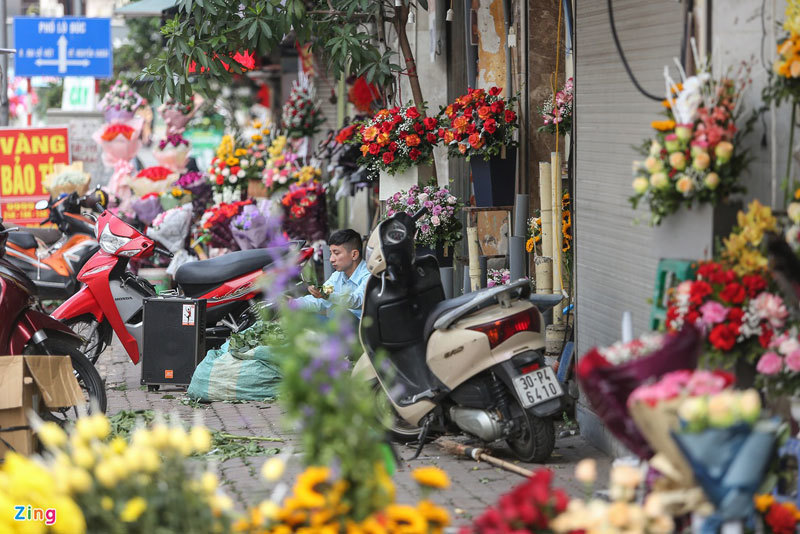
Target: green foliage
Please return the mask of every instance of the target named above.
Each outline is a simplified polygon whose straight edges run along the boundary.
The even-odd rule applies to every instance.
[[[375,34],[375,23],[393,14],[393,3],[370,0],[245,0],[234,2],[227,0],[181,0],[177,15],[161,28],[167,47],[159,56],[152,59],[139,78],[154,78],[149,88],[152,97],[167,95],[184,102],[192,93],[208,95],[215,80],[224,85],[235,75],[243,72],[241,66],[229,60],[230,70],[226,69],[219,58],[228,58],[237,52],[247,50],[260,57],[275,49],[287,35],[293,35],[299,44],[311,44],[312,50],[321,53],[334,79],[346,72],[363,76],[380,87],[390,86],[396,73],[402,70],[392,50],[383,50]],[[193,61],[205,71],[203,75],[189,75],[188,68]],[[410,2],[410,8],[415,10],[417,2]],[[427,2],[418,2],[423,9]]]
[[[241,353],[246,352],[259,346],[270,346],[285,342],[285,336],[281,327],[278,323],[270,321],[260,320],[254,326],[243,331],[232,334],[230,338],[229,351],[233,353]]]
[[[280,354],[284,379],[280,387],[279,400],[290,421],[299,425],[305,465],[331,466],[340,478],[349,484],[344,497],[352,507],[352,516],[360,520],[390,503],[391,492],[386,483],[388,478],[384,465],[386,444],[373,392],[369,383],[352,377],[347,356],[360,354],[354,333],[346,316],[337,316],[321,322],[314,313],[285,309],[281,310],[283,328],[290,343],[275,348]]]
[[[130,18],[126,22],[128,30],[127,42],[113,51],[114,71],[117,78],[130,82],[138,76],[147,65],[151,61],[161,53],[163,46],[160,30],[160,19],[157,17]],[[110,79],[106,84],[113,83]]]

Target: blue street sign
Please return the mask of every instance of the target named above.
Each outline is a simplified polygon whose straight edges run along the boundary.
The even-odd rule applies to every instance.
[[[110,18],[85,18],[73,17],[51,18],[29,17],[14,17],[13,22],[15,57],[15,75],[20,77],[43,76],[65,77],[72,76],[84,76],[98,78],[110,78],[113,74]]]

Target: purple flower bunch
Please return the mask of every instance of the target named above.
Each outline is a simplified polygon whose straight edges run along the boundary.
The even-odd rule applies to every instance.
[[[461,223],[457,216],[462,206],[454,195],[445,187],[439,187],[432,183],[422,188],[416,185],[411,187],[407,192],[403,191],[396,193],[387,200],[387,218],[399,212],[413,214],[423,207],[427,208],[428,212],[417,221],[417,229],[416,242],[418,246],[435,248],[438,242],[451,246],[461,239]]]
[[[184,174],[177,180],[176,185],[181,188],[186,189],[195,184],[199,181],[203,181],[203,174],[199,172],[189,172]]]
[[[178,147],[181,145],[187,145],[187,147],[189,143],[180,133],[176,133],[167,136],[167,137],[159,142],[159,149],[164,150],[168,146]]]

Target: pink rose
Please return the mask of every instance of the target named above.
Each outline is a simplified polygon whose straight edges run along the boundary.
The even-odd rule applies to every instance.
[[[717,393],[726,388],[726,380],[721,376],[705,370],[699,370],[694,372],[687,386],[690,395],[695,396],[703,396]]]
[[[702,320],[706,325],[711,326],[720,323],[725,320],[729,310],[723,305],[715,301],[709,301],[699,308],[702,315]]]
[[[771,293],[763,292],[754,299],[753,304],[759,317],[769,322],[773,328],[779,328],[783,327],[785,320],[788,315],[788,311],[781,297]]]
[[[775,375],[782,369],[783,361],[779,355],[774,352],[766,352],[759,360],[756,368],[758,372],[767,375]]]
[[[800,371],[800,350],[795,350],[786,357],[786,366],[791,370],[795,372]]]

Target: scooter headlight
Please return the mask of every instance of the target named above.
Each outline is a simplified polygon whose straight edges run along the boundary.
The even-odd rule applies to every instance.
[[[405,239],[407,235],[407,231],[405,225],[397,220],[393,220],[389,222],[389,225],[385,233],[385,238],[388,243],[395,245],[401,243]]]
[[[118,236],[112,233],[109,226],[106,226],[102,232],[99,239],[99,243],[102,250],[109,254],[114,254],[121,248],[131,241],[132,239]]]

